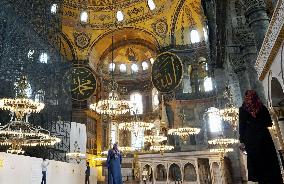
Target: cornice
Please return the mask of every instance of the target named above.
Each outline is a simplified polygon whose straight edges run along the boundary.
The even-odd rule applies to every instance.
[[[277,54],[282,42],[284,38],[284,26],[283,28],[284,22],[284,2],[283,0],[279,0],[277,4],[274,12],[269,26],[261,48],[256,61],[255,66],[260,81],[261,80],[262,81],[265,77],[276,55]]]

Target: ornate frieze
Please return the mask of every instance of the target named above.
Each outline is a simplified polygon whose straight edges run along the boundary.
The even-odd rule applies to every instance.
[[[265,77],[274,59],[277,52],[274,52],[279,49],[281,45],[281,41],[283,40],[284,36],[284,27],[283,29],[284,21],[284,2],[283,0],[279,0],[272,18],[267,32],[263,43],[256,62],[255,64],[255,68],[256,68],[258,74],[259,80],[263,80]]]

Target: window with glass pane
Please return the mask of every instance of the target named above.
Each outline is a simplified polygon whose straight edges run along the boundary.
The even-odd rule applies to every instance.
[[[110,63],[109,66],[109,71],[112,72],[115,70],[115,63]]]
[[[130,96],[130,100],[131,112],[130,111],[131,115],[136,114],[143,114],[143,106],[142,95],[140,93],[136,92],[134,94],[133,92]]]
[[[42,63],[47,63],[48,58],[47,53],[41,53],[40,56],[39,61]]]
[[[199,34],[197,30],[192,30],[190,33],[190,35],[191,43],[195,43],[200,42],[200,38]]]
[[[120,64],[120,68],[119,66],[120,72],[125,73],[127,69],[126,65],[124,64]]]
[[[149,0],[147,1],[148,5],[148,6],[150,10],[154,10],[156,8],[155,4],[153,0]]]
[[[86,23],[88,20],[88,13],[86,11],[82,11],[80,15],[80,21]]]
[[[117,134],[118,128],[116,124],[115,123],[111,123],[110,131],[111,139],[111,146],[113,146],[113,144],[117,142]]]
[[[142,61],[142,68],[143,70],[147,70],[148,68],[148,63],[144,61],[143,63]]]
[[[135,126],[134,124],[134,131],[131,131],[131,146],[134,147],[134,148],[139,150],[139,149],[143,148],[144,144],[144,130],[136,124]]]
[[[212,91],[213,90],[213,86],[212,79],[211,77],[205,77],[204,80],[204,91],[207,92]]]
[[[51,9],[51,13],[54,14],[57,12],[58,5],[56,4],[52,4]]]
[[[131,67],[132,73],[136,73],[138,71],[138,67],[137,64],[132,64]]]
[[[117,21],[122,21],[124,19],[124,15],[123,15],[122,11],[117,11],[117,15],[116,18],[117,16]]]
[[[211,132],[221,132],[222,130],[222,121],[220,115],[218,115],[218,109],[214,107],[210,107],[212,108],[209,108],[208,113],[208,120],[210,131]]]
[[[158,109],[159,105],[159,101],[158,97],[159,93],[157,89],[155,88],[153,88],[152,91],[152,105],[153,111],[157,109]]]

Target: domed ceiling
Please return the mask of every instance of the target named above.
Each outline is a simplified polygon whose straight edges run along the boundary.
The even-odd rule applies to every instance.
[[[171,45],[186,45],[190,44],[190,31],[194,29],[198,31],[201,40],[204,40],[204,28],[206,25],[201,6],[200,0],[153,0],[156,8],[151,10],[146,0],[119,0],[115,1],[111,0],[65,0],[62,9],[62,30],[64,34],[70,41],[74,48],[75,56],[72,60],[88,60],[91,67],[95,70],[104,63],[110,62],[109,57],[112,50],[112,35],[114,38],[115,62],[130,62],[125,54],[126,50],[131,47],[140,48],[141,52],[135,52],[140,62],[147,58],[141,53],[147,50],[151,53],[149,57],[155,57],[160,47]],[[86,23],[80,22],[80,15],[83,11],[87,12],[88,16]],[[119,10],[124,16],[122,21],[116,20],[116,14]]]

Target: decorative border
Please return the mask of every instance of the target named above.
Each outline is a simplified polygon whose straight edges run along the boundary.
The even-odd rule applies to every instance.
[[[255,68],[257,71],[258,76],[260,81],[264,80],[265,77],[268,72],[270,67],[272,64],[275,57],[278,52],[279,48],[281,47],[281,43],[284,38],[284,2],[283,0],[279,0],[276,7],[274,12],[269,26],[261,48],[259,53],[255,64]]]

